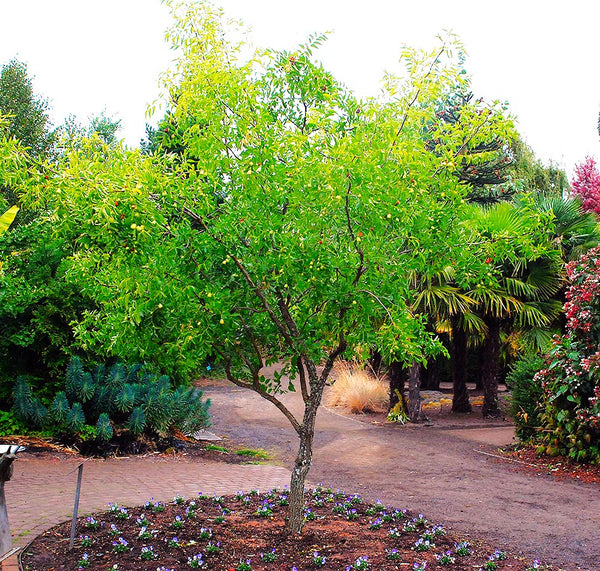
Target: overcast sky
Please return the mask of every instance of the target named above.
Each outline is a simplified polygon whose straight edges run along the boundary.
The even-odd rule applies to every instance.
[[[249,36],[259,47],[292,49],[314,32],[333,32],[317,56],[340,79],[360,96],[377,95],[383,71],[400,71],[398,60],[402,45],[429,48],[435,47],[435,36],[443,30],[452,30],[461,38],[468,52],[467,68],[472,77],[475,95],[508,101],[521,133],[542,161],[554,160],[571,176],[573,165],[589,154],[600,160],[600,140],[597,129],[600,100],[600,0],[505,0],[498,2],[475,0],[302,0],[221,0],[213,3],[224,7],[228,16],[240,18],[252,29]],[[134,147],[144,135],[146,106],[157,97],[159,72],[166,70],[173,55],[163,41],[163,32],[169,22],[168,10],[157,0],[0,0],[0,66],[15,57],[27,63],[36,90],[51,100],[53,121],[59,123],[71,112],[83,119],[103,111],[122,119],[122,136]]]

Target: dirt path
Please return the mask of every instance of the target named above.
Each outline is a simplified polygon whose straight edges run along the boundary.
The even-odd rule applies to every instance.
[[[535,557],[566,570],[599,571],[600,565],[600,491],[599,486],[573,482],[557,481],[549,475],[535,475],[524,473],[508,462],[483,454],[512,441],[512,428],[508,425],[458,428],[417,426],[373,425],[340,415],[322,408],[318,416],[314,450],[314,464],[309,476],[310,481],[362,494],[367,498],[423,512],[430,519],[520,553],[530,561]],[[213,430],[218,434],[246,443],[250,446],[270,450],[285,467],[291,467],[297,446],[297,438],[288,422],[274,406],[253,393],[232,386],[205,387],[205,395],[212,399]],[[286,403],[297,412],[301,403],[297,396],[286,397]]]

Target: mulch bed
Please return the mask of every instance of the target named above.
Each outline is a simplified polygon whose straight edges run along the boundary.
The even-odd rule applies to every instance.
[[[600,465],[577,463],[567,457],[554,457],[542,456],[538,454],[534,446],[518,444],[498,451],[501,456],[515,460],[514,466],[523,471],[536,475],[551,475],[560,480],[574,480],[590,484],[600,484]]]
[[[200,441],[179,434],[178,438],[171,438],[155,443],[137,442],[134,450],[129,446],[118,447],[107,449],[105,453],[93,455],[100,457],[114,457],[134,455],[140,457],[152,455],[177,458],[186,457],[233,464],[241,464],[256,463],[265,459],[264,451],[247,450],[240,444],[227,440],[214,442]],[[20,455],[38,457],[46,455],[50,455],[63,458],[89,456],[86,452],[72,445],[62,444],[47,438],[28,436],[10,436],[10,443],[23,445],[27,450]],[[4,443],[5,438],[0,438],[0,444]]]
[[[492,546],[471,540],[465,547],[468,553],[457,553],[458,545],[464,538],[434,525],[421,516],[378,504],[366,504],[357,496],[348,496],[330,489],[317,488],[307,494],[307,522],[301,536],[291,536],[285,528],[287,492],[283,490],[261,494],[254,492],[226,497],[177,498],[168,504],[148,502],[144,507],[130,508],[113,507],[110,511],[79,520],[74,550],[68,551],[69,524],[55,527],[34,540],[22,555],[23,564],[28,571],[75,570],[79,568],[163,571],[197,568],[227,571],[292,570],[300,571],[317,569],[332,570],[368,569],[376,571],[425,569],[429,571],[448,568],[459,570],[490,569],[530,570],[532,563],[494,550]],[[451,565],[441,563],[444,554],[454,560]],[[420,550],[425,541],[430,541],[430,547]]]

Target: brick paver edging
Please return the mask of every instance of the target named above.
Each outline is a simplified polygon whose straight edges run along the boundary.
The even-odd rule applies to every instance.
[[[90,459],[84,462],[79,515],[105,510],[110,502],[126,506],[140,505],[152,498],[158,501],[170,501],[177,494],[190,498],[202,493],[224,495],[252,489],[264,490],[289,485],[290,471],[282,467],[271,465],[240,465],[205,461],[180,457],[145,456],[128,458],[115,458],[106,460]],[[82,459],[45,456],[40,458],[24,455],[14,462],[14,475],[5,488],[8,512],[14,546],[23,547],[35,537],[51,527],[72,517],[78,467]],[[16,555],[2,562],[2,571],[15,571],[18,567]]]

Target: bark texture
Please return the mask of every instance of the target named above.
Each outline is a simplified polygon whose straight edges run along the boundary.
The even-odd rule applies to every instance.
[[[469,395],[466,384],[467,370],[467,337],[466,333],[458,323],[453,323],[452,334],[452,358],[453,380],[453,396],[452,411],[459,413],[470,413],[472,409],[469,399]]]
[[[421,365],[414,361],[410,366],[408,371],[409,401],[408,412],[411,422],[418,423],[426,419],[426,418],[421,409],[420,386],[420,379]]]
[[[403,410],[406,410],[406,404],[404,396],[405,389],[406,373],[403,366],[400,362],[395,361],[390,364],[389,369],[389,382],[390,380],[389,388],[390,410],[402,399],[402,406]]]
[[[496,418],[502,415],[498,403],[498,381],[500,349],[500,321],[495,318],[488,318],[485,320],[488,330],[488,334],[485,341],[481,355],[481,378],[484,396],[484,401],[482,411],[483,416],[487,418]]]

